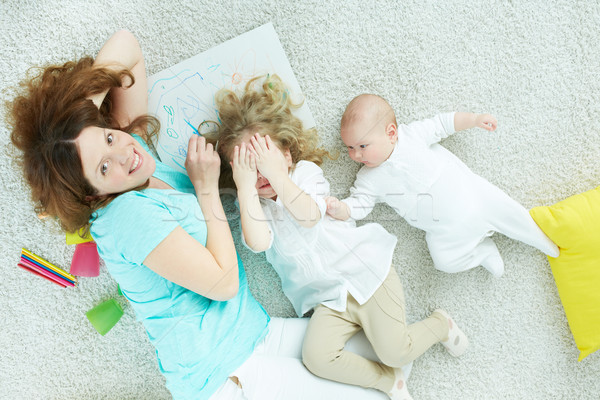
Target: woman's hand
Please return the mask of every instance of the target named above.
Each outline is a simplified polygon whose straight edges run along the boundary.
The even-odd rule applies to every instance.
[[[218,189],[218,183],[220,171],[220,158],[217,152],[213,148],[212,144],[206,142],[204,137],[193,134],[189,141],[187,155],[185,165],[188,175],[197,192],[201,189]]]
[[[245,143],[242,143],[241,146],[234,146],[233,158],[230,164],[232,168],[234,181],[239,192],[240,191],[245,191],[255,189],[257,178],[257,170],[255,156]]]
[[[283,176],[287,177],[291,163],[284,155],[274,142],[273,143],[268,134],[262,138],[258,132],[251,139],[252,150],[255,156],[257,169],[264,177],[272,183],[279,178]]]

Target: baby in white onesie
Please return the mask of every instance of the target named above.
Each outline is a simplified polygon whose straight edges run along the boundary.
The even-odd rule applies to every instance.
[[[495,244],[490,237],[496,231],[537,248],[549,256],[558,257],[558,247],[543,233],[530,216],[526,209],[497,187],[474,173],[452,153],[437,143],[457,131],[477,127],[491,131],[496,129],[497,120],[492,115],[457,112],[437,115],[433,118],[398,126],[393,109],[384,99],[376,95],[364,94],[353,99],[346,108],[341,123],[341,137],[352,159],[365,164],[358,173],[349,197],[341,201],[333,197],[327,198],[327,213],[337,219],[364,219],[378,202],[383,202],[388,204],[411,225],[426,231],[426,239],[435,267],[444,272],[461,272],[481,265],[496,277],[504,273],[504,263]]]

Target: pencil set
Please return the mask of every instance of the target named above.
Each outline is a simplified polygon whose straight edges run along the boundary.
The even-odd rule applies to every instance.
[[[34,274],[42,277],[63,287],[72,287],[77,286],[78,282],[76,277],[70,274],[31,252],[25,249],[22,249],[21,256],[18,266]]]

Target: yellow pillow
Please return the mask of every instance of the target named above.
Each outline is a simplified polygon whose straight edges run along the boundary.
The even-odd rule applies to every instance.
[[[543,231],[560,247],[560,255],[556,258],[548,257],[558,290],[574,340],[580,352],[579,361],[600,348],[600,186],[587,192],[575,195],[551,206],[537,207],[530,210],[530,214]]]

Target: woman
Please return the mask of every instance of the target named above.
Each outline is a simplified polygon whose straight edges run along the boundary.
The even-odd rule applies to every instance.
[[[152,155],[145,141],[157,128],[157,121],[147,115],[147,85],[144,60],[137,40],[128,31],[118,31],[103,45],[95,60],[88,58],[44,69],[40,75],[24,82],[21,94],[10,104],[11,141],[22,151],[23,170],[39,212],[58,217],[66,230],[89,229],[108,268],[144,325],[157,353],[160,368],[175,399],[187,399],[371,399],[382,398],[377,392],[323,380],[311,375],[301,364],[301,346],[307,321],[299,319],[271,319],[249,291],[244,270],[237,255],[218,192],[220,157],[203,138],[195,136],[190,139],[186,161],[187,176],[167,167]]]

